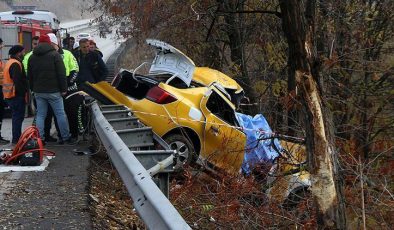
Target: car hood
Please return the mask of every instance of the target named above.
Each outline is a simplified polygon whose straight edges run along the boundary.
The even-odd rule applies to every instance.
[[[194,62],[188,57],[180,51],[174,47],[162,41],[151,39],[147,39],[146,42],[157,49],[156,57],[153,61],[149,71],[149,75],[165,74],[169,74],[174,75],[182,80],[189,87],[192,80],[193,74],[195,67]]]
[[[224,87],[224,88],[233,90],[237,93],[243,91],[243,90],[239,84],[233,79],[225,74],[217,70],[212,69],[207,67],[196,67],[194,72],[193,75],[193,79],[194,81],[204,85],[208,86],[214,82],[218,83],[219,84]]]

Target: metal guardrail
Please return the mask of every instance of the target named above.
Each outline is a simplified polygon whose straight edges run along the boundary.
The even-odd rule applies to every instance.
[[[89,27],[91,25],[88,23],[83,24],[79,25],[66,28],[68,33],[74,33],[78,31],[83,30]]]
[[[84,29],[85,29],[92,25],[91,24],[90,20],[81,20],[81,23],[76,25],[74,25],[68,26],[70,25],[67,25],[71,23],[66,23],[60,26],[63,28],[67,29],[67,32],[70,33],[78,31]]]
[[[191,229],[175,208],[160,190],[151,178],[151,176],[130,149],[131,147],[126,145],[124,141],[120,138],[119,133],[126,133],[126,131],[116,131],[107,120],[114,119],[113,111],[104,111],[112,118],[105,117],[97,103],[92,103],[92,109],[93,119],[95,127],[100,139],[117,170],[134,202],[134,207],[149,229]],[[143,142],[148,138],[147,133],[138,136]],[[149,153],[149,151],[140,151],[140,154],[144,154]],[[118,120],[125,120],[123,114]],[[149,170],[155,170],[156,165]],[[141,131],[145,132],[147,127]]]

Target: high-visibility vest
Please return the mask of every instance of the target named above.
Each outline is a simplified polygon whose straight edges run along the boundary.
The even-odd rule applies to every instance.
[[[22,62],[23,66],[25,70],[26,75],[28,72],[28,61],[33,52],[34,51],[30,51],[30,52],[24,55],[24,58]]]
[[[73,54],[70,51],[63,49],[63,54],[62,56],[66,71],[66,76],[69,77],[71,71],[75,71],[78,72],[79,70],[79,66],[77,61]]]
[[[0,85],[4,84],[3,83],[3,77],[4,79],[3,72],[3,63],[1,59],[0,62]]]
[[[18,60],[11,58],[10,58],[5,65],[3,73],[4,77],[3,82],[3,92],[4,98],[11,98],[15,97],[15,86],[13,80],[12,80],[10,75],[9,70],[12,64],[17,63],[21,69],[22,72],[22,65]]]

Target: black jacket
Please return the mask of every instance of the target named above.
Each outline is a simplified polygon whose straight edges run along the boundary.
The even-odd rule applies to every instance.
[[[27,80],[24,70],[23,65],[22,67],[16,63],[14,63],[10,66],[9,71],[10,76],[14,83],[15,87],[15,92],[16,96],[25,97],[28,87]],[[21,64],[22,66],[22,62],[19,58],[11,56],[11,58],[18,60]]]
[[[106,77],[108,73],[108,70],[104,62],[100,56],[97,52],[90,52],[87,54],[82,54],[82,52],[78,49],[73,53],[78,62],[79,67],[79,71],[78,75],[77,80],[78,83],[82,83],[87,81],[91,83],[96,83],[105,80]]]
[[[64,63],[61,56],[50,44],[46,43],[40,43],[33,51],[33,53],[28,61],[28,71],[27,75],[29,79],[30,87],[33,92],[40,93],[44,93],[67,92],[67,82]]]

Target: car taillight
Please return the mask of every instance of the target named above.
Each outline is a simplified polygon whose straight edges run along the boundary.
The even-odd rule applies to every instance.
[[[161,88],[157,86],[155,86],[149,90],[146,96],[147,99],[156,103],[161,104],[167,104],[173,102],[177,100],[177,98]]]

